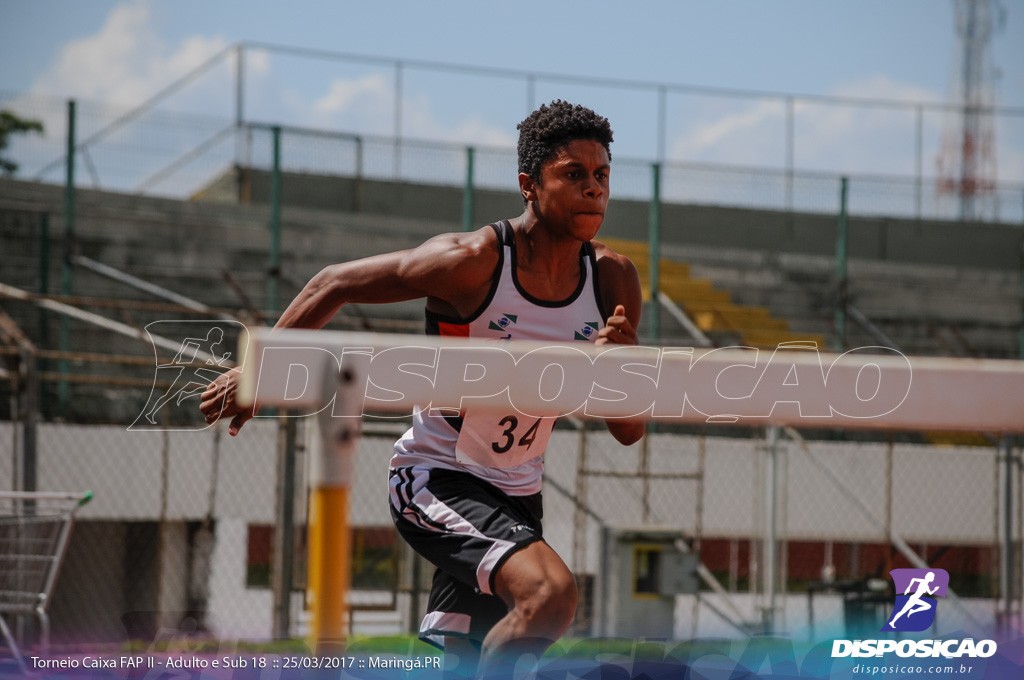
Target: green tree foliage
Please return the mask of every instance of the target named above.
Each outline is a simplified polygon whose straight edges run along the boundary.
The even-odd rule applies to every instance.
[[[8,147],[10,137],[14,134],[33,132],[43,133],[43,124],[39,121],[22,119],[10,111],[4,110],[0,112],[0,172],[5,176],[11,176],[18,170],[18,164],[2,155]]]

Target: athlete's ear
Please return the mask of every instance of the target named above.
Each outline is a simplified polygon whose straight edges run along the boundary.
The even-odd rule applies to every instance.
[[[527,202],[536,200],[536,181],[526,173],[520,173],[518,176],[519,184],[522,196]]]

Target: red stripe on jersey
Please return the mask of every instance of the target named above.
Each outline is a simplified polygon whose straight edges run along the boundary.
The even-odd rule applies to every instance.
[[[470,328],[469,324],[450,324],[452,323],[438,322],[439,334],[444,337],[463,337],[468,338],[470,334]]]

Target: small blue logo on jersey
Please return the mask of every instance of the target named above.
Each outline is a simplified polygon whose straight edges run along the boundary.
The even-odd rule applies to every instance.
[[[581,329],[574,332],[574,340],[589,340],[594,333],[599,329],[599,322],[586,322],[585,326]]]
[[[488,329],[492,330],[503,331],[507,330],[509,326],[517,323],[518,315],[503,314],[501,318],[497,322],[493,321],[489,321]]]
[[[890,572],[897,594],[891,617],[881,631],[921,632],[929,628],[935,619],[937,603],[934,597],[946,597],[949,579],[948,572],[942,569],[895,569]]]

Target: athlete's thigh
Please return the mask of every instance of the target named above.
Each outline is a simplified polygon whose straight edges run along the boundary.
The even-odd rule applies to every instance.
[[[485,594],[494,593],[493,579],[495,571],[521,549],[542,539],[540,499],[532,497],[511,497],[485,482],[465,473],[453,471],[413,467],[394,469],[391,474],[391,512],[397,529],[412,548],[448,574]]]

